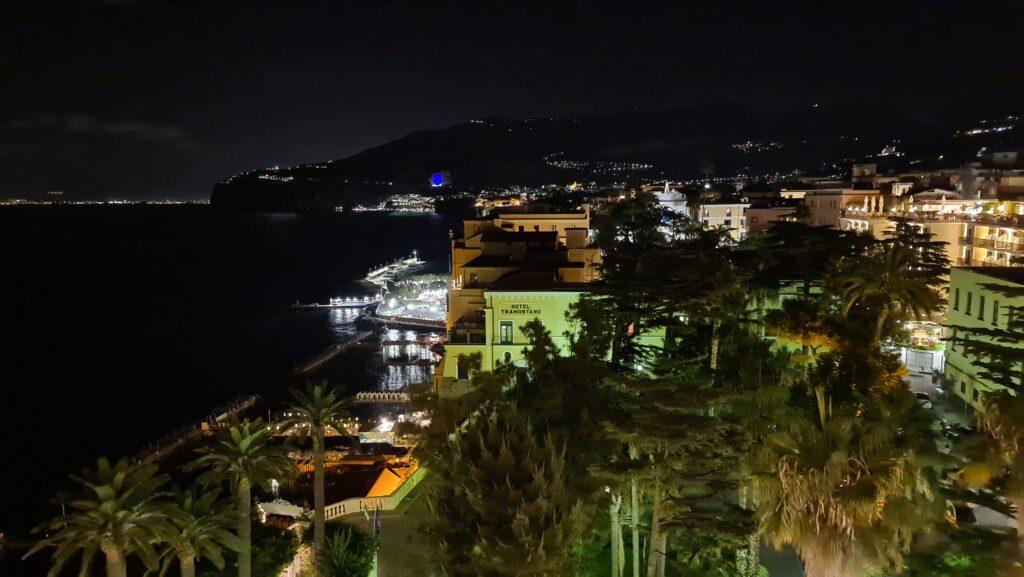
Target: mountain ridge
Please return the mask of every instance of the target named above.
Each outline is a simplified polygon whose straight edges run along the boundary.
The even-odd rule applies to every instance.
[[[210,203],[229,210],[282,211],[327,210],[375,200],[387,194],[430,191],[428,180],[433,172],[450,172],[452,189],[470,191],[515,185],[566,184],[573,181],[620,182],[694,178],[713,165],[716,175],[744,174],[750,177],[795,171],[826,174],[848,170],[851,161],[877,154],[887,146],[903,153],[906,160],[947,158],[949,163],[962,163],[983,146],[1019,147],[1022,131],[1015,120],[1013,130],[964,138],[957,133],[973,126],[971,119],[1002,116],[963,109],[933,121],[892,109],[851,104],[830,106],[818,105],[767,113],[730,103],[717,103],[703,106],[645,111],[625,111],[603,116],[524,118],[483,117],[443,128],[418,130],[342,159],[283,168],[273,167],[235,175],[215,185]]]

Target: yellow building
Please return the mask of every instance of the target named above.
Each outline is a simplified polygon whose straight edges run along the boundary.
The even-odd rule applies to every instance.
[[[745,239],[747,231],[746,210],[750,207],[750,203],[710,202],[700,205],[699,221],[710,229],[726,229],[734,240],[739,241]]]
[[[1024,298],[1009,298],[990,289],[987,285],[994,285],[1021,288],[1024,284],[1024,267],[978,267],[964,268],[954,267],[951,271],[949,298],[948,325],[952,327],[962,327],[986,329],[1006,329],[1010,307],[1024,307]],[[952,384],[954,394],[978,410],[983,409],[983,398],[985,393],[994,389],[996,385],[979,376],[980,369],[969,355],[965,354],[964,347],[953,345],[946,350],[945,374]],[[956,331],[950,328],[950,337],[956,337]],[[988,338],[975,335],[970,338]],[[1016,345],[1024,348],[1024,342]]]
[[[882,212],[880,190],[842,189],[821,189],[807,192],[803,198],[808,211],[808,224],[812,226],[823,226],[840,227],[840,218],[846,209],[858,207],[862,207],[873,212]]]
[[[521,364],[525,338],[521,329],[530,320],[539,319],[550,332],[556,344],[566,351],[568,326],[564,315],[583,292],[586,284],[599,278],[600,250],[588,246],[590,214],[588,205],[581,212],[567,213],[502,213],[493,218],[464,221],[464,235],[452,239],[450,288],[446,325],[448,333],[444,356],[435,373],[435,387],[444,392],[457,391],[469,377],[467,356],[479,353],[483,370],[493,370],[500,363]]]
[[[884,232],[893,226],[892,216],[906,217],[923,230],[932,234],[934,240],[946,243],[947,256],[952,264],[962,266],[1016,266],[1015,257],[1024,257],[1024,203],[991,200],[964,200],[915,195],[914,202],[885,211],[853,207],[844,210],[840,218],[840,227],[845,230],[856,230],[870,234],[878,239],[885,238]]]

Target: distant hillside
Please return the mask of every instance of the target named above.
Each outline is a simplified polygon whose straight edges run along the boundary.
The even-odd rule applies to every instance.
[[[578,180],[610,182],[692,178],[710,164],[716,175],[787,173],[797,169],[804,173],[847,173],[851,161],[877,154],[888,145],[903,153],[902,161],[941,162],[954,166],[972,158],[980,147],[1017,147],[1024,143],[1024,130],[1001,114],[959,111],[937,121],[912,118],[892,110],[851,106],[837,107],[817,106],[764,115],[728,103],[698,108],[623,113],[599,117],[512,119],[486,118],[435,130],[422,130],[340,160],[291,167],[256,170],[228,178],[215,186],[210,201],[216,206],[232,210],[287,211],[319,210],[373,200],[385,194],[426,190],[431,172],[450,171],[452,189],[467,190],[514,185],[562,184]],[[1014,125],[1011,130],[965,135],[972,127],[996,126],[1000,121]]]

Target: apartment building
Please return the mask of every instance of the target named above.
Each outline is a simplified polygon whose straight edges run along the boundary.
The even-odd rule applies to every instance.
[[[951,272],[948,311],[948,326],[953,327],[992,329],[1006,328],[1011,307],[1024,307],[1024,297],[1009,298],[991,289],[993,285],[1024,289],[1024,267],[954,267]],[[980,376],[981,370],[970,356],[965,354],[964,347],[953,345],[946,350],[945,373],[953,388],[952,392],[977,410],[984,410],[984,394],[998,388],[995,384]],[[950,336],[956,336],[956,328],[950,328]],[[1013,346],[1024,347],[1024,341]],[[989,338],[975,335],[970,338]]]

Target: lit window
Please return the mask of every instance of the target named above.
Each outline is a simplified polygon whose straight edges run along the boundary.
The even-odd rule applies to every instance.
[[[513,325],[512,321],[500,321],[499,326],[499,340],[500,344],[512,344],[513,340],[513,330],[512,332]]]

